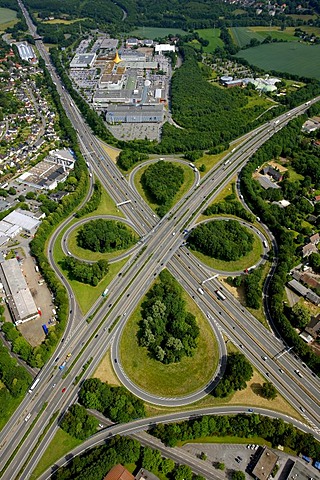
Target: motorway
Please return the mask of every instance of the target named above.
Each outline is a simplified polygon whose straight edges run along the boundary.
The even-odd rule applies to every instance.
[[[204,284],[205,295],[198,293],[199,285],[211,275],[190,253],[183,245],[185,239],[180,232],[195,225],[197,216],[243,166],[254,152],[278,129],[283,127],[292,117],[305,111],[308,106],[302,105],[279,117],[276,121],[263,125],[247,136],[234,152],[229,154],[202,179],[199,186],[195,183],[191,189],[165,217],[159,220],[134,189],[124,178],[84,122],[77,108],[55,74],[41,40],[37,40],[36,45],[52,74],[68,116],[77,130],[82,151],[91,170],[117,203],[130,199],[132,203],[121,206],[124,215],[134,224],[143,241],[140,247],[108,286],[110,293],[106,301],[100,297],[85,316],[81,315],[70,287],[55,264],[52,253],[53,245],[59,233],[68,224],[67,219],[50,240],[48,254],[52,266],[66,286],[70,300],[70,317],[63,341],[58,347],[52,361],[45,366],[39,374],[40,382],[32,393],[27,395],[0,434],[0,442],[2,465],[7,467],[2,478],[22,478],[20,471],[24,470],[23,479],[29,478],[31,472],[57,428],[58,419],[54,420],[39,443],[38,438],[54,412],[63,412],[77,399],[78,385],[74,385],[74,379],[81,371],[88,358],[92,360],[82,379],[90,377],[111,344],[112,350],[117,356],[116,347],[123,325],[161,270],[166,266],[175,276],[203,310],[214,329],[224,333],[235,343],[258,369],[274,383],[280,393],[297,409],[303,408],[303,414],[316,437],[320,439],[319,392],[319,380],[306,368],[302,379],[293,371],[302,364],[286,351],[286,345],[267,330],[228,293],[224,292],[227,298],[222,302],[217,299],[216,290],[222,286],[215,279]],[[170,406],[186,405],[195,399],[172,398],[160,399],[156,397],[150,399],[150,392],[137,391],[138,396],[158,404]],[[223,342],[220,341],[221,366],[210,383],[195,393],[202,396],[212,389],[218,375],[223,373],[224,359]],[[64,372],[58,371],[55,359],[59,356],[59,362],[67,356],[68,352],[73,352]],[[114,365],[116,372],[130,390],[134,387],[128,379],[121,377],[121,359]],[[28,24],[32,31],[28,16],[20,2]],[[112,332],[107,331],[114,322],[118,321]],[[16,451],[14,463],[9,458]],[[90,323],[86,321],[89,315],[93,317]],[[25,422],[25,416],[30,413],[30,419]]]

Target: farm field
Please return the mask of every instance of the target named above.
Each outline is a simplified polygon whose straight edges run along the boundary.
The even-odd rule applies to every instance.
[[[142,38],[146,38],[150,39],[161,38],[166,36],[170,34],[179,34],[183,35],[187,34],[187,32],[181,29],[177,28],[171,28],[151,27],[141,27],[137,29],[136,29],[131,32],[130,31],[130,35],[135,36]]]
[[[233,27],[229,29],[231,35],[235,44],[241,48],[249,44],[250,40],[254,38],[261,42],[267,37],[270,36],[274,39],[279,40],[289,41],[293,41],[297,42],[298,38],[294,36],[294,27],[288,27],[285,31],[281,31],[279,27],[262,27],[256,26],[254,27]]]
[[[0,8],[0,31],[4,31],[7,28],[14,25],[15,22],[16,24],[17,19],[17,15],[16,11],[6,8]]]
[[[216,49],[215,48],[219,47],[223,47],[223,42],[220,38],[220,29],[216,28],[212,29],[202,29],[196,30],[200,37],[204,39],[209,41],[209,45],[203,48],[204,52],[211,52]]]
[[[291,43],[277,43],[261,45],[257,47],[247,49],[239,52],[236,56],[246,59],[249,63],[266,70],[274,70],[280,72],[286,72],[302,76],[315,78],[320,80],[320,45],[309,45],[289,42]]]

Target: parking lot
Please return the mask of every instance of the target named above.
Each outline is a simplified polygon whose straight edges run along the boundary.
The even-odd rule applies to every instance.
[[[219,478],[229,480],[232,471],[240,471],[244,472],[247,480],[252,479],[252,477],[248,472],[248,466],[260,452],[262,445],[257,448],[256,444],[254,449],[252,448],[248,448],[248,444],[238,444],[190,443],[180,447],[184,450],[198,458],[200,458],[202,451],[207,457],[205,462],[216,467],[221,463],[225,464],[226,470],[222,471],[217,468],[216,473]],[[296,461],[297,457],[291,456],[279,450],[274,449],[275,453],[279,456],[279,469],[274,478],[276,480],[281,480],[281,473],[286,464],[289,459]],[[312,470],[309,477],[317,478]],[[306,463],[299,459],[300,464]]]

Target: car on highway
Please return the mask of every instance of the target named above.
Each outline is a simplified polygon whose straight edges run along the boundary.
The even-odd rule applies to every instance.
[[[67,354],[67,358],[71,357],[72,354],[70,352]]]
[[[279,369],[279,372],[282,374],[285,372],[281,369]]]
[[[66,391],[66,387],[65,386],[62,390],[62,394],[63,393]]]
[[[251,408],[249,408],[248,411],[249,413],[253,413],[255,411]]]
[[[302,412],[305,412],[305,409],[301,406],[299,407]]]
[[[53,389],[56,385],[56,384],[55,382],[52,386]]]

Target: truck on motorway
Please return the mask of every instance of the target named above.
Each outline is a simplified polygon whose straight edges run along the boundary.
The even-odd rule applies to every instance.
[[[199,287],[198,290],[198,292],[202,295],[204,295],[204,293],[203,289]]]
[[[66,362],[65,360],[59,367],[59,370],[63,370],[65,368]]]
[[[106,297],[108,293],[109,289],[107,288],[103,291],[102,296],[102,297]]]
[[[222,300],[225,300],[226,298],[226,297],[220,290],[216,290],[216,293],[218,297]]]
[[[268,244],[266,240],[263,241],[263,246],[266,248],[268,248]]]
[[[195,167],[195,165],[193,163],[189,163],[189,166],[194,169]]]
[[[40,378],[37,378],[32,385],[29,390],[29,394],[30,392],[31,394],[40,381]]]

